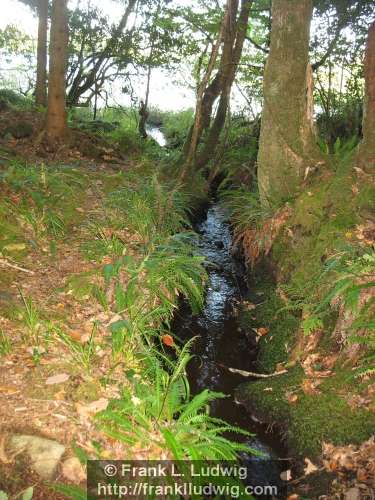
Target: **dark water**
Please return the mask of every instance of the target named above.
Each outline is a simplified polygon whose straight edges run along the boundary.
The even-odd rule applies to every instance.
[[[220,367],[218,363],[232,367],[251,371],[255,371],[256,345],[252,332],[241,331],[236,312],[236,303],[249,293],[241,277],[245,273],[241,263],[230,254],[231,234],[225,212],[216,202],[208,208],[206,215],[195,225],[195,229],[201,236],[199,247],[208,262],[209,279],[204,310],[200,314],[193,317],[187,304],[182,304],[174,325],[174,333],[185,341],[190,338],[198,336],[194,346],[195,357],[190,363],[188,370],[189,381],[193,392],[199,392],[206,388],[228,394],[228,398],[215,401],[210,409],[212,414],[255,434],[252,438],[242,438],[237,435],[230,438],[248,442],[251,447],[264,453],[264,457],[245,456],[244,460],[248,468],[251,484],[275,484],[279,479],[280,472],[287,468],[286,463],[279,458],[285,457],[285,452],[278,436],[268,432],[266,427],[258,422],[240,405],[235,402],[233,394],[236,387],[242,382],[249,380]]]

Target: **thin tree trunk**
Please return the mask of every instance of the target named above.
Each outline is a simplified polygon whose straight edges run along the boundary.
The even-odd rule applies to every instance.
[[[230,28],[230,32],[227,35],[224,43],[227,45],[227,50],[223,52],[223,56],[221,64],[222,73],[220,89],[221,93],[218,107],[214,121],[211,127],[203,150],[196,160],[196,168],[201,168],[205,166],[212,157],[219,141],[221,132],[225,123],[230,97],[232,86],[235,78],[236,72],[242,53],[243,46],[247,31],[250,11],[252,0],[242,0],[241,8],[237,24],[233,18]]]
[[[147,81],[146,88],[145,100],[140,102],[139,115],[140,117],[138,126],[138,130],[142,138],[146,139],[148,136],[146,129],[146,125],[149,114],[148,109],[148,104],[150,91],[150,87],[152,67],[152,62],[154,53],[155,43],[155,31],[153,28],[151,35],[151,46],[148,61]],[[159,1],[156,13],[154,23],[154,27],[159,15],[160,7],[160,3]]]
[[[186,144],[184,146],[184,152],[186,152],[186,157],[180,173],[180,181],[184,180],[195,159],[196,152],[204,125],[203,116],[204,118],[204,111],[203,111],[205,91],[207,90],[208,84],[217,59],[220,47],[222,42],[224,31],[230,19],[230,8],[229,8],[231,0],[228,1],[218,35],[217,39],[212,49],[209,62],[205,73],[197,89],[197,99],[195,112],[194,123],[189,133]]]
[[[359,148],[358,162],[364,167],[370,171],[373,171],[375,166],[375,22],[373,22],[369,29],[366,50],[364,65],[365,73],[365,93],[363,119],[363,123],[362,127],[363,133],[363,139]]]
[[[48,105],[47,116],[47,136],[51,143],[63,139],[67,131],[67,125],[65,89],[65,77],[67,57],[68,33],[68,19],[67,0],[53,0],[52,9],[50,44],[50,57],[49,80]]]
[[[37,54],[37,74],[35,94],[35,101],[37,105],[46,106],[47,104],[47,41],[48,19],[48,0],[39,0],[38,5],[38,31]]]
[[[196,124],[198,115],[200,127],[198,131],[195,145],[193,142],[194,137],[191,129],[187,141],[191,149],[193,147],[194,155],[189,155],[187,146],[185,144],[184,151],[186,158],[184,168],[190,168],[193,164],[195,168],[201,168],[206,165],[214,153],[220,137],[221,132],[225,122],[227,110],[230,98],[230,94],[237,68],[241,57],[243,45],[246,36],[249,16],[252,0],[242,0],[241,5],[240,13],[237,20],[238,0],[228,0],[226,14],[222,24],[222,32],[223,48],[219,68],[216,74],[209,85],[206,85],[200,102],[197,100],[196,118],[195,122]],[[220,95],[220,99],[217,111],[202,152],[196,158],[196,153],[198,144],[204,131],[210,127],[213,104]]]
[[[272,8],[272,25],[270,51],[264,74],[264,98],[258,159],[258,181],[261,200],[264,205],[278,205],[295,195],[303,180],[306,168],[319,161],[321,156],[317,147],[313,122],[312,72],[308,57],[310,25],[312,16],[312,0],[274,0]]]

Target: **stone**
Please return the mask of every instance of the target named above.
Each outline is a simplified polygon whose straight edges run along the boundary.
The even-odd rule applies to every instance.
[[[55,441],[37,436],[23,435],[16,434],[10,437],[10,444],[11,452],[16,454],[25,453],[29,456],[32,468],[42,479],[49,480],[53,478],[58,464],[65,451],[65,446]]]

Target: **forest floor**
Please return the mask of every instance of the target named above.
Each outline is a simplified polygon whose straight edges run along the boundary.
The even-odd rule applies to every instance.
[[[7,450],[12,435],[17,434],[41,436],[61,443],[66,447],[56,478],[77,483],[85,481],[85,474],[80,464],[72,450],[72,443],[89,454],[95,453],[94,443],[105,448],[108,457],[124,457],[125,448],[121,443],[108,439],[93,423],[92,418],[97,412],[106,408],[111,398],[116,398],[127,383],[122,362],[114,363],[110,345],[110,325],[120,318],[106,305],[111,299],[104,290],[103,266],[112,262],[114,255],[122,252],[125,242],[127,255],[136,255],[140,240],[136,233],[122,228],[127,223],[118,224],[119,214],[109,208],[107,202],[111,192],[125,185],[131,189],[126,173],[130,165],[121,161],[114,166],[103,161],[99,164],[81,157],[72,162],[73,151],[65,161],[48,167],[41,160],[30,163],[9,155],[9,143],[1,152],[0,179],[0,355],[0,458],[1,466],[0,488],[14,495],[30,485],[35,486],[33,498],[46,498],[44,487],[38,492],[38,480],[19,471],[14,473],[15,456]],[[135,368],[138,363],[128,355],[127,368]],[[132,173],[138,176],[136,165],[132,163]]]

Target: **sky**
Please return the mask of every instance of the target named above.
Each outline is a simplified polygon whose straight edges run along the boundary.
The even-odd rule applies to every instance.
[[[195,102],[195,98],[193,90],[174,83],[177,80],[183,81],[185,75],[181,74],[171,75],[159,70],[154,70],[152,77],[149,103],[151,107],[154,106],[164,110],[175,110],[194,107]],[[32,14],[32,10],[17,0],[1,0],[1,5],[2,13],[0,17],[0,29],[5,28],[9,24],[13,24],[33,38],[37,39],[37,18]],[[113,21],[119,19],[123,10],[123,3],[120,1],[108,0],[90,0],[92,5],[100,6],[103,11],[109,14]],[[113,87],[115,102],[125,106],[130,104],[130,99],[122,94],[120,90],[123,84],[119,83],[118,88]],[[87,3],[88,0],[70,0],[68,5],[72,8],[80,1],[81,5]],[[142,79],[137,83],[137,87],[141,89],[146,87],[146,83]],[[188,0],[177,0],[181,3],[188,3]],[[140,95],[145,94],[141,90]]]

